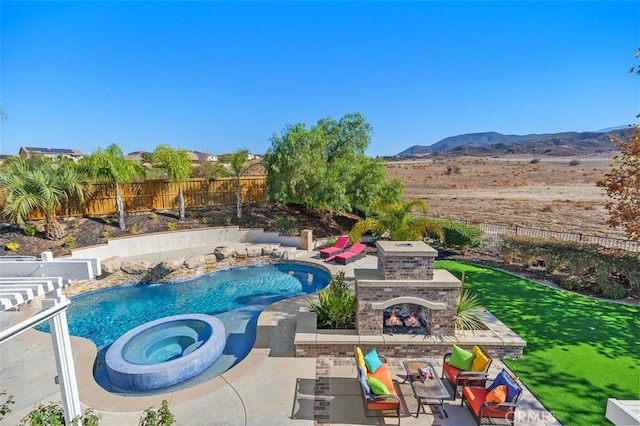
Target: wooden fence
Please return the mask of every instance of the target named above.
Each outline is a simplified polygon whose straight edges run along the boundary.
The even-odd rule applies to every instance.
[[[130,213],[157,210],[176,210],[178,206],[179,185],[165,180],[149,180],[136,183],[120,185],[125,212]],[[185,207],[201,207],[221,205],[236,205],[236,180],[232,178],[222,178],[211,180],[197,178],[182,183]],[[91,196],[82,205],[77,198],[71,198],[58,214],[63,217],[86,216],[99,216],[112,214],[116,213],[116,193],[114,184],[95,184]],[[243,203],[265,202],[265,177],[260,175],[255,177],[241,177],[240,182]],[[39,212],[33,212],[28,219],[35,220],[44,218]]]

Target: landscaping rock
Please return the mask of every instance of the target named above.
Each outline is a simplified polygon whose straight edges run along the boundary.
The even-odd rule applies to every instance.
[[[120,256],[114,256],[101,261],[101,269],[103,273],[110,274],[117,271],[121,269],[124,262],[124,258]]]
[[[218,261],[224,260],[225,259],[234,255],[235,251],[232,247],[222,246],[215,248],[214,253]]]
[[[247,247],[246,252],[247,256],[251,258],[260,257],[262,254],[262,248],[254,245],[252,246]]]
[[[191,269],[195,269],[199,267],[204,266],[206,262],[205,260],[205,256],[201,255],[197,255],[191,257],[186,260],[184,264],[186,268]]]
[[[185,259],[183,258],[175,258],[171,259],[168,259],[160,263],[159,266],[162,270],[164,270],[168,272],[172,272],[181,269],[185,263]]]
[[[206,254],[204,257],[206,265],[207,264],[208,264],[212,265],[216,263],[217,263],[217,258],[215,254]]]
[[[134,275],[146,273],[150,268],[151,265],[150,262],[144,261],[131,261],[123,263],[121,270],[128,274]]]

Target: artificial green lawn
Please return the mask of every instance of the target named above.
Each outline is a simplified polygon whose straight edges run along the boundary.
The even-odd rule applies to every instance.
[[[503,360],[520,380],[556,417],[562,423],[568,425],[586,425],[607,424],[605,413],[607,398],[616,398],[622,400],[640,400],[640,308],[602,301],[552,288],[496,270],[452,261],[437,261],[435,267],[448,270],[460,279],[462,271],[466,271],[464,286],[477,294],[482,304],[486,308],[527,342],[522,359]]]

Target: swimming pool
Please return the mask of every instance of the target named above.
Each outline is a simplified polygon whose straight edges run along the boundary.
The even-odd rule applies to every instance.
[[[185,281],[153,284],[131,285],[99,290],[73,297],[67,312],[70,334],[89,339],[97,346],[99,352],[94,367],[94,376],[100,385],[111,392],[129,394],[113,387],[104,374],[104,355],[110,344],[133,328],[157,319],[174,315],[194,313],[213,315],[224,323],[226,335],[226,346],[222,355],[213,365],[198,376],[182,384],[162,389],[163,392],[185,388],[201,383],[221,374],[243,359],[250,351],[255,341],[257,318],[264,308],[280,300],[304,294],[311,294],[325,287],[330,279],[329,273],[322,269],[306,265],[289,263],[271,265],[236,268],[216,272]],[[36,327],[42,331],[50,331],[47,324]]]

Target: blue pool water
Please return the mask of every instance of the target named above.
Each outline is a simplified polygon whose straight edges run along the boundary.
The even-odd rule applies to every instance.
[[[104,354],[108,346],[128,331],[145,323],[168,316],[191,313],[214,315],[224,323],[227,343],[223,354],[213,366],[195,378],[174,387],[162,389],[163,392],[189,387],[217,376],[242,360],[252,348],[255,341],[257,317],[264,308],[277,301],[299,295],[314,293],[328,285],[330,276],[326,271],[306,265],[283,263],[281,264],[230,269],[179,282],[123,286],[96,291],[73,297],[67,311],[70,335],[88,338],[95,343],[99,352],[94,368],[95,379],[106,389],[118,393],[123,393],[109,384],[104,373]],[[36,327],[42,331],[49,331],[48,323]]]

